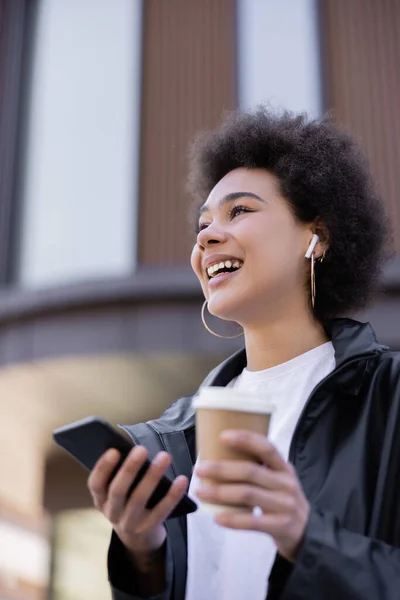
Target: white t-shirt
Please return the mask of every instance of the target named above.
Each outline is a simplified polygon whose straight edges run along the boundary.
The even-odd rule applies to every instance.
[[[211,514],[201,509],[201,503],[198,511],[187,516],[188,530],[188,573],[186,593],[186,600],[265,600],[268,589],[268,580],[276,554],[276,547],[273,539],[267,534],[249,531],[232,530],[220,526],[215,523]],[[288,460],[289,449],[294,431],[301,412],[309,396],[318,383],[335,369],[334,349],[330,341],[285,363],[263,371],[251,372],[246,369],[231,384],[234,388],[257,392],[267,390],[276,407],[271,420],[269,438],[285,460]],[[188,492],[194,496],[199,483],[198,478],[194,472]]]

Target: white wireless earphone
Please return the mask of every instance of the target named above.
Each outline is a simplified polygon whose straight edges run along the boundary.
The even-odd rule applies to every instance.
[[[317,243],[319,242],[319,237],[317,234],[313,234],[313,236],[309,246],[305,255],[306,260],[307,259],[310,259]]]

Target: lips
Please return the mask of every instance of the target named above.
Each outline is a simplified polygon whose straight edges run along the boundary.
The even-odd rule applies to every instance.
[[[215,288],[226,281],[237,276],[239,269],[236,270],[231,272],[226,272],[222,271],[213,277],[209,279],[208,284],[209,289],[211,289]]]

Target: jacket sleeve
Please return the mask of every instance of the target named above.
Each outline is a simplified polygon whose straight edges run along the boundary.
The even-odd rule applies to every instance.
[[[127,555],[126,549],[116,534],[113,531],[108,554],[108,575],[112,593],[113,600],[172,600],[173,559],[172,558],[171,548],[167,537],[166,546],[166,577],[167,585],[164,592],[155,596],[147,597],[138,596],[135,592],[135,570]]]
[[[282,600],[339,600],[398,600],[400,596],[400,548],[393,547],[377,539],[369,538],[342,528],[335,516],[312,507],[304,541],[291,575],[285,587]]]

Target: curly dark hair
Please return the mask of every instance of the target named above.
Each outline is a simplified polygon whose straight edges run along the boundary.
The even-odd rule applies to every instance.
[[[217,183],[229,172],[240,167],[266,169],[278,178],[282,194],[292,207],[297,218],[303,222],[310,223],[319,218],[326,227],[329,238],[329,248],[325,261],[316,263],[317,292],[314,314],[321,322],[360,309],[366,305],[378,287],[380,271],[388,254],[390,231],[383,203],[374,185],[367,161],[353,137],[334,122],[331,115],[311,121],[306,114],[296,115],[287,111],[279,113],[262,106],[253,111],[230,113],[218,130],[199,134],[192,145],[188,184],[197,211]]]

